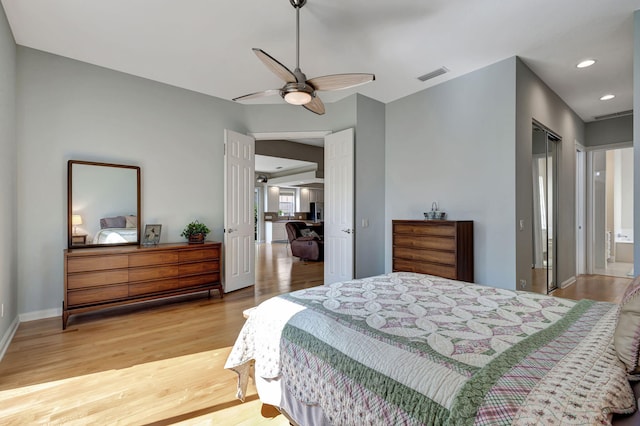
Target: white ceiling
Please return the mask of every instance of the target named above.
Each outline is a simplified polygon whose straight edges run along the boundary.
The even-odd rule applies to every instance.
[[[300,169],[309,170],[317,168],[317,163],[310,162],[262,155],[255,155],[255,171],[272,174],[277,173],[282,173]]]
[[[377,81],[350,90],[320,93],[327,104],[357,92],[386,103],[515,55],[519,56],[587,122],[597,116],[632,109],[633,11],[640,8],[640,0],[348,0],[309,0],[301,11],[301,68],[308,78],[328,74],[355,72],[375,72]],[[267,89],[279,88],[283,84],[252,53],[251,48],[258,46],[292,69],[295,65],[295,12],[288,0],[172,0],[1,0],[18,44],[226,99]],[[416,78],[443,65],[451,72],[424,83]],[[598,59],[596,66],[578,71],[574,64],[589,56]],[[617,98],[607,102],[599,101],[599,96],[613,92]],[[260,102],[284,102],[276,97],[264,98]]]

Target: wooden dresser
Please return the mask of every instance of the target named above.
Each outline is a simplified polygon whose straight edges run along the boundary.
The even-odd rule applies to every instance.
[[[393,271],[402,271],[429,274],[462,281],[473,282],[474,276],[473,221],[423,220],[393,220],[392,224],[393,242]]]
[[[207,242],[203,244],[176,243],[145,247],[141,246],[127,246],[78,249],[68,249],[64,251],[64,281],[65,289],[62,319],[64,330],[70,315],[125,304],[202,291],[218,290],[223,298],[223,290],[220,280],[220,268],[221,242]]]

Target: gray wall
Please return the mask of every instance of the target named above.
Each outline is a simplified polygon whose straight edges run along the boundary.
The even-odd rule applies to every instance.
[[[3,345],[8,337],[11,328],[16,325],[18,312],[17,279],[17,203],[16,136],[15,128],[16,118],[15,110],[16,94],[16,46],[3,9],[0,5],[0,207],[0,228],[3,236],[0,240],[0,304],[4,304],[4,314],[0,319],[0,359],[2,355]]]
[[[243,122],[243,105],[184,90],[28,48],[17,47],[18,80],[17,125],[18,149],[18,255],[18,312],[36,317],[50,316],[59,311],[63,297],[63,250],[66,245],[66,160],[73,159],[140,165],[142,173],[142,223],[159,223],[163,225],[162,242],[185,240],[179,235],[186,223],[196,219],[207,224],[213,231],[211,237],[220,241],[223,236],[223,132],[225,128],[246,132]]]
[[[633,115],[620,117],[604,120],[589,122],[585,124],[585,146],[590,147],[596,147],[604,145],[617,144],[629,142],[633,140]]]
[[[241,105],[22,47],[16,49],[5,21],[0,38],[0,88],[10,94],[0,100],[2,148],[8,152],[2,172],[7,175],[0,185],[4,206],[17,198],[18,210],[2,211],[2,229],[16,229],[20,236],[15,254],[16,232],[0,249],[0,261],[8,264],[0,279],[1,297],[19,305],[15,312],[45,316],[59,310],[62,295],[62,254],[66,241],[66,162],[69,158],[141,165],[142,169],[142,223],[163,223],[163,241],[178,241],[183,225],[194,218],[205,222],[213,229],[212,238],[222,239],[223,211],[223,128],[241,132],[334,131],[355,127],[356,174],[355,191],[356,248],[356,276],[361,277],[391,270],[391,219],[420,219],[436,199],[452,220],[474,219],[476,282],[514,289],[519,278],[530,280],[531,244],[531,118],[535,118],[563,137],[561,188],[561,210],[559,251],[567,255],[560,259],[560,282],[574,274],[574,141],[584,143],[584,124],[521,61],[511,58],[386,105],[357,94],[328,105],[324,117],[290,105]],[[516,223],[525,219],[526,231],[518,233]],[[17,144],[11,141],[16,121]],[[17,114],[11,105],[17,94]],[[362,228],[362,219],[368,219],[370,227]],[[12,83],[17,73],[17,91]]]
[[[357,115],[355,157],[355,217],[356,265],[355,277],[359,278],[381,274],[385,272],[385,247],[384,243],[385,211],[385,105],[368,97],[357,95]],[[363,220],[368,221],[368,226],[363,227]]]
[[[450,220],[474,220],[475,282],[510,289],[515,288],[515,126],[516,81],[515,58],[511,58],[393,102],[386,105],[386,178],[385,183],[386,205],[386,270],[391,271],[391,219],[423,219],[423,212],[430,210],[433,201],[438,201],[441,209],[447,212]]]
[[[73,159],[140,165],[142,172],[142,223],[163,223],[162,242],[183,240],[179,235],[184,225],[196,218],[213,228],[212,239],[222,240],[223,222],[223,130],[227,128],[242,132],[296,131],[356,129],[356,150],[363,160],[377,166],[369,170],[360,163],[355,165],[375,175],[368,182],[383,182],[384,170],[381,148],[384,144],[384,104],[354,95],[327,106],[327,114],[318,117],[301,108],[288,105],[243,105],[177,88],[24,47],[17,47],[17,121],[17,153],[18,232],[21,236],[17,254],[18,310],[24,320],[55,315],[60,309],[63,296],[63,250],[66,245],[66,160]],[[356,237],[356,264],[358,273],[367,274],[376,268],[367,262],[382,258],[383,232],[381,214],[385,202],[381,189],[379,193],[356,187],[356,216],[364,209],[373,209],[373,225]],[[378,115],[358,124],[358,107]],[[364,245],[363,254],[359,254],[359,245]],[[369,152],[368,145],[377,151]]]
[[[515,160],[516,178],[516,213],[514,225],[523,220],[525,225],[523,231],[516,231],[516,280],[524,279],[527,283],[526,289],[531,291],[532,235],[532,199],[533,195],[532,176],[532,121],[535,119],[562,138],[559,155],[559,174],[558,179],[559,193],[556,249],[558,253],[558,285],[575,277],[576,268],[575,252],[575,142],[584,145],[584,124],[576,114],[518,58],[516,65],[517,98],[516,103],[516,153]]]

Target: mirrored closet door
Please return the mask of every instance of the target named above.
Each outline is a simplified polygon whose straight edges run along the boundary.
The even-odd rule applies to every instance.
[[[533,287],[534,291],[546,294],[557,288],[557,281],[555,267],[557,263],[556,245],[557,225],[557,199],[558,195],[557,186],[557,169],[558,165],[557,156],[560,138],[539,124],[534,122],[532,135],[533,205],[533,257],[532,261],[533,275]]]

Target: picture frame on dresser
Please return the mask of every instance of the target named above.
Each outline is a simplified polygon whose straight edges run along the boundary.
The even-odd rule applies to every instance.
[[[162,226],[161,224],[146,224],[141,245],[146,246],[151,246],[158,245],[160,241]]]

